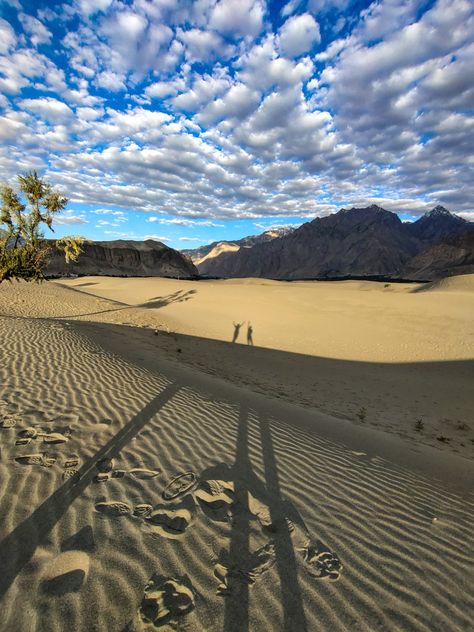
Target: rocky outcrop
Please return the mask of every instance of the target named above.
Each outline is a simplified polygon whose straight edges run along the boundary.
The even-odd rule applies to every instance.
[[[63,254],[57,250],[52,241],[53,248],[46,270],[46,276],[51,277],[82,275],[131,276],[159,276],[189,278],[197,276],[198,272],[191,260],[175,250],[158,241],[153,240],[139,241],[118,240],[108,241],[85,242],[84,251],[80,256],[77,262],[66,263]]]
[[[470,260],[472,249],[470,238],[463,242],[463,236],[471,234],[474,226],[442,208],[438,207],[412,224],[404,224],[396,214],[373,205],[365,208],[343,209],[337,213],[304,224],[290,234],[234,252],[226,252],[206,261],[204,265],[196,264],[201,275],[223,277],[264,277],[278,279],[295,279],[353,277],[384,277],[423,280],[435,279],[443,275],[474,271]]]
[[[449,276],[474,273],[474,227],[463,234],[451,236],[446,241],[439,241],[423,250],[416,256],[408,262],[405,274],[407,278],[411,278],[427,280],[435,280]]]

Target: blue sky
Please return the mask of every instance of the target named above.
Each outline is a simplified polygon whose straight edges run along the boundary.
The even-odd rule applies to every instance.
[[[68,209],[56,225],[57,234],[81,234],[91,239],[158,238],[177,248],[189,248],[220,239],[235,239],[277,225],[296,224],[349,207],[375,202],[405,218],[415,218],[438,203],[473,220],[474,112],[474,5],[468,0],[352,2],[348,0],[194,0],[74,0],[66,1],[0,0],[0,180],[13,182],[16,174],[35,168],[70,197]]]

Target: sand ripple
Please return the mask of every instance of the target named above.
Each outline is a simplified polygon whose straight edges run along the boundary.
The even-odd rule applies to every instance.
[[[0,428],[2,494],[0,498],[0,560],[2,571],[1,631],[121,631],[139,616],[141,622],[183,620],[187,630],[221,631],[304,630],[470,630],[474,605],[472,551],[474,527],[474,500],[443,484],[288,424],[292,419],[270,417],[264,409],[229,399],[212,397],[102,351],[77,329],[43,320],[0,317],[1,354],[0,367],[2,410],[18,419],[16,427]],[[164,502],[163,492],[182,475],[189,485],[179,498]],[[94,482],[100,458],[114,459],[102,473],[110,474],[105,485]],[[52,437],[62,434],[68,441],[46,443],[30,429],[38,427]],[[25,446],[14,444],[20,430],[33,442]],[[24,464],[31,454],[41,454],[40,462]],[[65,481],[62,474],[70,469],[78,476]],[[162,404],[153,405],[165,391],[171,394]],[[21,551],[33,545],[31,556],[25,561]],[[124,437],[114,453],[114,437]],[[54,460],[49,467],[42,467],[44,458]],[[113,446],[98,459],[101,447]],[[126,472],[114,478],[114,470]]]

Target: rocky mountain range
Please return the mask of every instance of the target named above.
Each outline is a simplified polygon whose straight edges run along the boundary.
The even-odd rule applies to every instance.
[[[350,277],[369,277],[432,280],[445,276],[474,272],[474,224],[469,222],[438,206],[413,223],[403,223],[397,215],[378,206],[374,205],[364,208],[342,209],[337,213],[308,222],[287,234],[270,239],[258,241],[252,245],[216,252],[213,257],[206,256],[195,260],[200,274],[204,276],[227,277],[261,277],[277,279],[326,279]]]
[[[162,276],[178,278],[192,278],[197,276],[198,272],[191,260],[179,252],[156,240],[136,241],[124,240],[114,241],[91,241],[84,244],[83,251],[77,262],[66,263],[63,253],[59,252],[53,245],[53,250],[45,272],[47,277],[54,277],[78,275],[139,276]]]
[[[247,236],[241,239],[232,241],[225,240],[213,242],[210,244],[194,249],[181,250],[182,253],[190,258],[196,266],[199,265],[201,269],[201,274],[206,274],[206,268],[212,269],[212,259],[226,252],[235,252],[242,248],[250,248],[260,243],[264,243],[289,234],[296,228],[289,226],[283,226],[270,229],[260,234],[256,235]]]

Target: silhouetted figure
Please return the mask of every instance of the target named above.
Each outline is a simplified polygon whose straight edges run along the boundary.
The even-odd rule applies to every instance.
[[[241,326],[243,325],[245,321],[241,323],[237,323],[233,322],[234,329],[233,340],[232,338],[232,343],[235,343],[239,335]]]
[[[247,344],[253,346],[253,328],[250,322],[248,323],[247,332]]]

